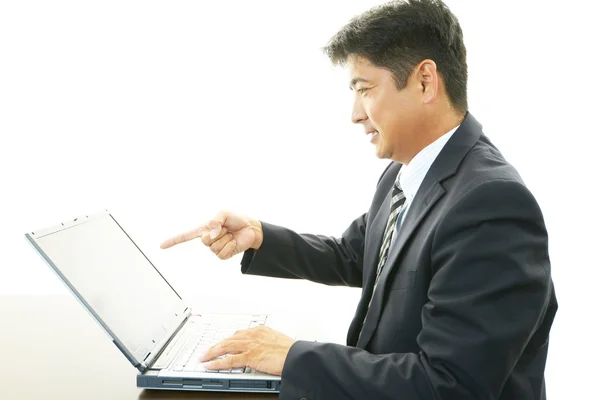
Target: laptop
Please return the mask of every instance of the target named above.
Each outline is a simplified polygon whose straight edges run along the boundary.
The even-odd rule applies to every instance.
[[[240,330],[262,325],[271,326],[275,316],[260,314],[205,314],[193,312],[183,301],[177,292],[144,254],[111,213],[104,211],[94,215],[79,217],[57,225],[24,234],[27,240],[104,330],[116,346],[138,371],[136,387],[150,389],[268,393],[279,393],[282,378],[245,368],[222,371],[208,371],[199,360],[208,348]]]

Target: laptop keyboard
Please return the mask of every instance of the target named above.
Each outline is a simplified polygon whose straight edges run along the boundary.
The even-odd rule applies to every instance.
[[[204,372],[241,373],[251,373],[254,371],[249,368],[238,368],[223,370],[207,370],[199,360],[206,352],[209,348],[234,334],[238,330],[246,329],[265,324],[266,316],[262,315],[245,315],[241,316],[215,315],[214,316],[192,317],[185,330],[177,340],[177,338],[166,348],[164,353],[168,356],[174,354],[178,354],[170,365],[169,370],[177,372]],[[218,358],[223,358],[227,355]]]

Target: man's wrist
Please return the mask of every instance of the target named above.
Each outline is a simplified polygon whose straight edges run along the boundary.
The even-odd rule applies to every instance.
[[[253,219],[250,219],[250,222],[255,233],[255,241],[251,247],[252,249],[259,250],[259,249],[262,245],[264,236],[263,233],[261,221]]]

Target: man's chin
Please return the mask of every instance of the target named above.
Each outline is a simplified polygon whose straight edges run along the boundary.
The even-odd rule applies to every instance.
[[[377,148],[376,151],[376,157],[380,159],[390,159],[392,155],[387,152],[384,151],[379,148]]]

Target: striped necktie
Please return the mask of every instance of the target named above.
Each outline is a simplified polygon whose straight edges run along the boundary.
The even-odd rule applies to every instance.
[[[404,193],[400,187],[398,178],[393,187],[390,213],[384,233],[383,240],[380,250],[374,286],[363,322],[363,327],[367,316],[381,272],[388,256],[389,250],[397,223],[397,218],[401,215],[405,208],[406,200]]]
[[[397,223],[397,219],[404,209],[405,201],[406,199],[404,193],[400,187],[397,179],[394,185],[392,195],[390,214],[388,220],[384,233],[383,241],[380,250],[375,282],[374,291],[380,276],[383,267],[388,257],[389,250]]]

